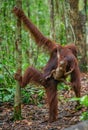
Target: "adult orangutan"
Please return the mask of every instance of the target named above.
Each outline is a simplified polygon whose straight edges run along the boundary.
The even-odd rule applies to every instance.
[[[36,42],[36,44],[40,47],[42,47],[46,49],[50,54],[50,58],[48,62],[44,68],[42,72],[39,71],[32,67],[28,67],[24,73],[23,77],[18,71],[15,75],[15,78],[19,83],[21,87],[25,87],[28,83],[33,82],[41,85],[45,88],[47,96],[49,107],[49,122],[55,121],[57,117],[57,110],[58,106],[57,95],[57,85],[60,81],[61,79],[65,79],[67,75],[71,74],[71,85],[77,97],[80,97],[80,91],[81,87],[80,80],[80,73],[77,60],[77,50],[75,45],[73,44],[68,45],[64,46],[64,47],[59,44],[57,44],[53,41],[52,41],[44,36],[32,22],[26,16],[22,10],[16,7],[13,10],[13,11],[18,18],[23,22],[30,32],[34,38]]]

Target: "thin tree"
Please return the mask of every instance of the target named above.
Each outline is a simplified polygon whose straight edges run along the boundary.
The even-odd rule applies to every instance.
[[[55,41],[55,28],[54,15],[54,0],[49,0],[50,8],[50,15],[51,27],[51,34],[50,34],[53,40],[54,39]]]
[[[15,43],[16,49],[16,67],[17,71],[20,71],[21,73],[22,69],[22,50],[21,46],[22,48],[21,37],[21,23],[20,19],[17,19],[17,23],[16,34],[16,39]],[[17,120],[21,119],[21,88],[17,82],[16,87],[15,95],[14,104],[14,119]],[[22,1],[20,0],[16,0],[16,5],[21,8],[22,6]]]

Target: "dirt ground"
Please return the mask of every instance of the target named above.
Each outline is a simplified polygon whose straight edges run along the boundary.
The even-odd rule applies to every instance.
[[[56,121],[52,123],[48,123],[47,118],[48,120],[48,107],[45,103],[40,107],[36,105],[22,105],[22,114],[23,120],[19,121],[13,121],[13,107],[11,103],[5,103],[0,105],[0,130],[64,130],[64,128],[66,128],[70,126],[78,123],[79,121],[80,123],[80,117],[82,112],[86,111],[87,108],[84,107],[80,110],[76,110],[75,108],[76,102],[69,101],[70,98],[73,97],[74,97],[74,92],[71,90],[67,90],[69,91],[59,91],[58,94],[60,98],[58,102],[58,117],[57,121]],[[81,91],[81,95],[84,95],[88,94],[88,74],[82,74],[81,79],[82,88]]]

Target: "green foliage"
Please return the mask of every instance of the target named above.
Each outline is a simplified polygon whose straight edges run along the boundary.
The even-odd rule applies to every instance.
[[[67,44],[66,43],[66,32],[64,23],[61,22],[60,24],[59,35],[60,43],[63,45]]]
[[[84,96],[80,99],[80,103],[84,106],[87,107],[88,110],[88,95],[86,95]],[[84,112],[83,112],[81,116],[81,120],[87,120],[88,118],[88,111]]]
[[[65,83],[59,83],[58,86],[58,90],[69,90],[71,88],[69,86],[64,84]]]
[[[69,85],[63,84],[65,83],[59,83],[58,88],[58,90],[69,90],[70,89]],[[66,82],[69,83],[70,82],[70,78],[72,77],[68,76],[67,75]]]
[[[88,95],[83,96],[80,100],[80,102],[83,106],[88,107]]]
[[[37,64],[38,62],[37,67],[38,68],[43,68],[46,64],[49,58],[50,57],[46,54],[42,53],[39,55],[38,54]]]
[[[13,84],[14,86],[15,83],[13,78],[13,74],[9,69],[8,71],[8,67],[7,62],[4,62],[6,60],[2,61],[5,63],[5,66],[4,64],[0,64],[0,101],[5,102],[12,101],[14,96],[14,92],[15,90],[12,85]]]
[[[87,112],[83,112],[80,118],[82,120],[88,120],[88,110]]]
[[[4,102],[13,101],[14,94],[15,90],[14,88],[0,88],[0,98],[1,100],[0,101]]]
[[[41,87],[37,88],[32,85],[31,87],[27,87],[26,89],[22,90],[22,99],[23,103],[30,104],[39,104],[40,105],[42,100],[44,96],[44,89],[40,89],[40,88]]]
[[[81,105],[86,106],[84,107],[88,107],[88,95],[86,95],[80,98],[78,98],[76,97],[71,99],[71,101],[79,101]]]
[[[84,4],[84,0],[79,0],[79,6],[78,4],[79,10],[80,11],[82,11],[83,10],[85,5]]]
[[[87,107],[88,110],[88,95],[86,95],[80,98],[72,98],[71,101],[79,101],[81,106]],[[84,112],[83,112],[80,119],[83,120],[87,120],[88,118],[88,111]]]

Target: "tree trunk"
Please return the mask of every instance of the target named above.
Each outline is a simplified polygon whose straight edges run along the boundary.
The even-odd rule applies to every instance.
[[[79,56],[80,61],[80,65],[79,63],[81,71],[86,71],[87,69],[86,52],[87,54],[86,49],[86,36],[85,38],[86,31],[85,22],[86,24],[86,19],[85,14],[82,13],[84,12],[79,11],[78,7],[79,1],[80,0],[69,0],[70,6],[71,8],[70,13],[71,19],[71,23],[73,27],[76,39],[76,44],[78,48],[78,54],[80,57]]]
[[[21,46],[22,48],[21,41],[21,23],[20,19],[17,19],[17,23],[16,36],[16,43],[15,41],[16,49],[16,59],[17,65],[16,63],[17,72],[19,70],[21,73],[22,67],[22,50]],[[15,95],[14,104],[14,119],[16,120],[20,120],[21,118],[21,88],[17,82],[16,87]],[[22,1],[20,0],[16,0],[17,6],[21,8],[22,4]]]
[[[87,51],[86,55],[87,67],[87,73],[88,71],[88,11],[87,13],[88,8],[87,10],[88,4],[88,0],[85,0],[85,5],[86,17],[86,53]]]
[[[53,40],[55,40],[55,29],[54,16],[54,0],[49,0],[50,6],[50,15],[51,27],[51,33],[50,34]]]

